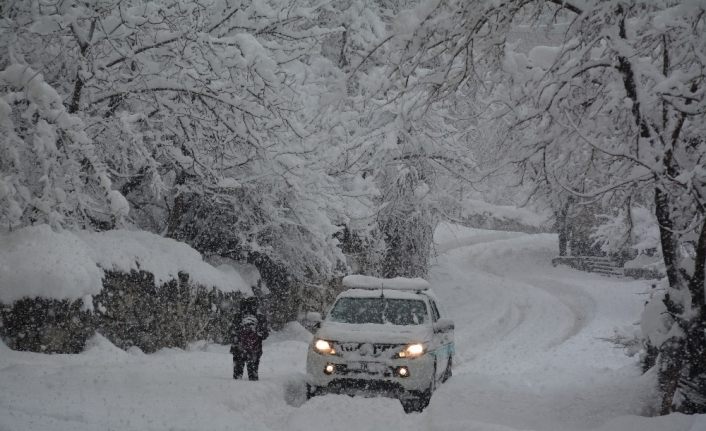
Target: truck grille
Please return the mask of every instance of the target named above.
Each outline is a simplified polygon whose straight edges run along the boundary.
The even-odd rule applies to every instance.
[[[334,343],[334,347],[343,357],[352,356],[356,356],[376,358],[391,358],[400,346],[396,344],[366,343],[350,342],[343,342],[339,343]]]

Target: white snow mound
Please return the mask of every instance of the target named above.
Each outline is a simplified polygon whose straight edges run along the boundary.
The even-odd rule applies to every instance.
[[[76,299],[99,293],[102,288],[103,270],[113,270],[128,272],[135,270],[144,270],[154,274],[156,284],[161,284],[178,278],[179,271],[188,273],[192,282],[226,291],[240,291],[250,295],[251,291],[248,285],[236,271],[224,272],[206,263],[198,252],[186,244],[148,232],[140,231],[115,230],[97,233],[85,231],[73,232],[66,230],[57,233],[44,223],[43,225],[29,226],[10,233],[0,234],[0,303],[11,303],[24,297],[42,297],[54,299]]]
[[[287,341],[295,341],[309,343],[312,338],[312,334],[298,322],[294,321],[286,324],[284,326],[281,330],[274,332],[268,337],[267,342],[271,343]]]
[[[101,334],[97,333],[86,341],[84,354],[86,354],[108,358],[127,355],[125,351],[116,346]]]
[[[57,299],[77,299],[85,296],[99,293],[102,288],[102,271],[96,265],[91,252],[80,238],[67,231],[55,232],[47,225],[26,227],[6,235],[0,235],[0,302],[9,303],[25,297],[45,297]]]
[[[92,252],[98,266],[105,270],[116,270],[126,272],[133,270],[144,270],[154,274],[155,281],[158,285],[178,278],[178,272],[188,273],[191,281],[209,287],[214,286],[224,291],[235,291],[250,292],[249,287],[238,273],[234,271],[225,272],[214,267],[204,261],[200,253],[186,244],[148,232],[142,231],[113,230],[98,233],[82,232],[78,234],[85,242]]]

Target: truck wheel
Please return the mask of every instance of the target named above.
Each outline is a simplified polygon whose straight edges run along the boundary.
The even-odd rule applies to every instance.
[[[430,381],[430,385],[428,389],[423,391],[411,391],[408,393],[408,397],[401,398],[400,401],[404,409],[405,413],[421,412],[429,405],[432,394],[435,388],[437,363],[435,361]]]
[[[408,398],[400,399],[402,405],[405,413],[421,412],[429,405],[431,397],[431,392],[428,390],[421,392],[417,392],[412,395]]]
[[[450,356],[448,360],[446,369],[442,378],[442,382],[446,382],[448,379],[452,377],[452,368],[453,356]]]
[[[318,386],[313,386],[307,383],[306,386],[306,399],[308,400],[316,396],[321,394],[321,388],[317,387]]]

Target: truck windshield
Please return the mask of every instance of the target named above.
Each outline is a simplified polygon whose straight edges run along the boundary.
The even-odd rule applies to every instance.
[[[427,309],[423,300],[403,299],[373,298],[363,298],[345,297],[339,299],[330,313],[329,320],[336,322],[356,324],[373,323],[378,324],[389,323],[395,325],[421,325],[427,320]]]

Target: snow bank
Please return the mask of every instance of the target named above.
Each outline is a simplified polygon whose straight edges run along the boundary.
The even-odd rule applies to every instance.
[[[101,334],[97,333],[86,341],[84,355],[88,355],[106,359],[110,359],[127,355],[125,351],[116,346]]]
[[[271,333],[267,340],[267,343],[271,343],[287,341],[295,341],[309,343],[312,338],[312,334],[298,322],[287,322],[282,329]]]
[[[97,265],[104,270],[116,270],[124,272],[143,270],[154,274],[155,281],[158,285],[176,279],[179,272],[188,273],[191,281],[205,286],[214,286],[224,291],[235,291],[250,292],[249,287],[236,271],[224,272],[204,262],[200,253],[184,243],[144,231],[113,230],[99,233],[79,232],[78,236],[83,239],[87,247],[91,250]]]
[[[651,295],[648,303],[646,304],[640,320],[641,328],[642,333],[653,346],[660,346],[672,336],[680,336],[680,330],[678,325],[673,325],[673,321],[664,303],[665,291],[658,291]]]
[[[229,274],[233,273],[242,279],[247,286],[259,286],[262,294],[268,294],[270,293],[269,289],[262,279],[260,272],[255,265],[247,263],[235,261],[235,260],[215,255],[205,257],[205,261],[210,265],[215,267],[222,272]]]
[[[96,265],[91,251],[79,237],[67,231],[55,232],[46,224],[24,228],[6,235],[0,235],[0,302],[10,303],[24,297],[45,297],[57,299],[75,299],[99,293],[102,288],[102,271]]]
[[[681,431],[694,431],[706,429],[706,415],[687,415],[675,413],[665,416],[651,417],[629,416],[624,416],[609,420],[609,421],[594,431],[660,431],[666,430]]]
[[[236,271],[223,272],[205,262],[197,251],[183,243],[143,231],[117,230],[97,233],[89,232],[53,231],[47,224],[27,227],[8,234],[0,234],[0,302],[9,303],[25,297],[42,297],[56,299],[76,299],[99,293],[102,288],[103,270],[113,270],[125,272],[144,270],[154,274],[156,283],[161,284],[177,278],[179,272],[188,273],[192,282],[226,291],[239,291],[250,294],[250,288]]]

